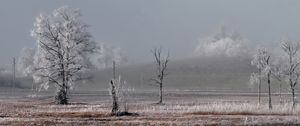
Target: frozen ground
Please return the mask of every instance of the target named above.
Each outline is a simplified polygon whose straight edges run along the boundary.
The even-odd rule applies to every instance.
[[[208,92],[188,91],[170,91],[165,94],[165,104],[161,105],[155,104],[157,96],[155,93],[150,91],[146,92],[132,93],[128,101],[129,111],[139,114],[135,116],[130,116],[114,117],[110,116],[110,101],[108,92],[104,91],[94,92],[74,92],[71,96],[71,101],[72,105],[65,106],[55,105],[53,102],[53,97],[50,96],[51,93],[40,93],[39,97],[33,98],[27,97],[30,92],[25,91],[12,94],[2,93],[0,99],[1,99],[0,112],[0,125],[115,125],[189,125],[300,125],[300,105],[293,113],[288,102],[289,95],[284,95],[282,99],[288,99],[280,104],[278,95],[273,96],[273,102],[274,106],[273,110],[269,111],[265,102],[260,105],[257,104],[256,95],[251,93]],[[263,101],[268,100],[264,94]]]

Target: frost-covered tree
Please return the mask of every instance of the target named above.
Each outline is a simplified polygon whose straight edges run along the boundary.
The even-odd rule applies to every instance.
[[[55,85],[58,91],[55,97],[57,104],[68,104],[68,91],[74,83],[82,78],[81,74],[89,70],[90,63],[87,57],[96,50],[96,43],[92,39],[92,35],[88,31],[88,26],[80,20],[81,14],[79,10],[65,6],[54,10],[53,15],[48,15],[40,14],[36,19],[31,35],[36,39],[37,49],[34,61],[34,66],[36,70],[33,75],[34,81],[41,84],[42,87],[47,88],[51,85]]]
[[[281,49],[284,51],[286,59],[286,66],[284,69],[284,75],[286,76],[286,80],[290,87],[291,92],[292,96],[292,108],[294,109],[296,104],[295,99],[295,88],[298,83],[300,75],[300,69],[299,67],[300,61],[298,57],[300,55],[298,55],[300,47],[300,45],[297,43],[293,43],[287,40],[283,41],[282,41],[281,45]]]
[[[270,62],[270,55],[266,54],[266,56],[264,60],[266,64],[266,68],[264,70],[264,74],[265,74],[267,78],[268,90],[269,104],[269,109],[272,109],[272,105],[271,94],[271,74],[272,72]]]
[[[159,102],[157,103],[162,104],[163,102],[163,87],[164,83],[163,82],[165,78],[167,75],[167,68],[169,61],[169,51],[166,57],[162,56],[162,48],[154,48],[152,51],[153,54],[155,58],[156,72],[156,77],[151,79],[155,82],[155,85],[156,83],[158,87],[159,85]]]
[[[35,49],[31,48],[24,47],[21,51],[17,61],[17,70],[19,74],[20,72],[19,76],[24,77],[32,77],[33,74],[35,70],[34,65]],[[32,90],[36,91],[37,89],[37,85],[36,87],[35,83],[32,83]],[[35,91],[34,93],[36,93]]]
[[[261,97],[261,74],[260,73],[262,72],[255,73],[257,72],[253,72],[250,77],[250,81],[249,79],[250,85],[252,88],[256,86],[254,85],[258,85],[258,90],[257,94],[258,98],[258,102],[260,105]]]
[[[222,56],[229,57],[244,56],[248,56],[248,52],[249,52],[247,44],[246,46],[247,41],[236,32],[231,32],[227,30],[225,26],[221,26],[219,31],[215,34],[212,36],[205,38],[200,39],[199,42],[194,51],[194,54],[197,56]]]
[[[121,77],[120,75],[118,79],[112,79],[110,82],[110,87],[109,91],[113,101],[111,114],[117,116],[125,115],[126,114],[131,114],[129,113],[128,112],[128,104],[129,92],[133,91],[131,90],[133,89],[128,88],[127,82],[122,80]]]
[[[266,78],[268,86],[268,90],[269,104],[269,109],[272,109],[271,91],[271,83],[272,67],[270,59],[271,56],[268,51],[264,48],[258,48],[257,52],[254,56],[253,60],[252,60],[251,64],[256,66],[258,69],[258,73],[256,74],[252,74],[251,79],[258,83],[259,85],[258,91],[259,95],[259,103],[260,101],[260,96],[261,86],[261,82],[262,78]]]
[[[282,63],[277,61],[278,62],[274,63],[272,71],[273,78],[275,78],[279,83],[279,91],[280,103],[282,103],[282,85],[284,78],[283,67]]]
[[[118,65],[122,65],[127,63],[127,58],[121,50],[121,48],[108,45],[109,44],[101,43],[99,47],[100,47],[100,49],[98,53],[96,53],[91,57],[92,61],[92,62],[98,69],[107,68],[111,67],[112,62],[114,62]]]
[[[119,111],[119,105],[118,94],[117,85],[117,81],[114,79],[113,78],[110,82],[110,88],[109,92],[110,90],[110,94],[112,97],[112,101],[113,101],[111,114],[113,115],[117,115]]]
[[[260,50],[263,50],[259,48],[258,47],[257,52],[253,57],[252,62],[251,60],[251,65],[255,66],[257,68],[258,72],[256,73],[252,73],[250,80],[251,83],[254,84],[252,83],[258,84],[258,101],[260,104],[261,98],[261,89],[262,75],[262,71],[264,68],[265,67],[263,62],[262,61],[263,57],[262,56],[262,51]]]
[[[33,72],[34,72],[34,68],[33,64],[35,53],[35,49],[31,48],[28,48],[26,47],[22,49],[18,58],[17,63],[17,70],[20,74],[21,72],[21,76],[26,76],[24,77],[32,76]]]

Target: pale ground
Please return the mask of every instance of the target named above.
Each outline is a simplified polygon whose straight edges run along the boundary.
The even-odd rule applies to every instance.
[[[131,94],[128,102],[129,112],[137,113],[139,115],[116,117],[110,116],[110,100],[107,92],[83,92],[74,94],[70,97],[72,105],[65,106],[53,104],[53,98],[44,94],[42,96],[35,98],[30,98],[26,96],[26,91],[13,96],[6,94],[1,94],[0,109],[0,125],[85,125],[109,125],[113,126],[120,125],[120,126],[127,125],[176,125],[180,126],[183,125],[300,125],[300,106],[298,106],[296,110],[292,111],[287,101],[284,101],[285,103],[280,104],[278,96],[273,96],[274,102],[273,110],[268,110],[266,103],[267,97],[263,97],[264,104],[258,105],[256,95],[250,94],[224,94],[212,95],[218,93],[184,92],[169,92],[165,94],[165,105],[159,105],[155,104],[157,96],[152,92],[147,92]],[[289,95],[285,95],[284,98],[288,99]]]

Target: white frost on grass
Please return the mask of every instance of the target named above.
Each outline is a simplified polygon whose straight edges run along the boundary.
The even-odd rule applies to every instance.
[[[105,112],[107,111],[108,113],[108,110],[104,109],[104,105],[69,105],[65,106],[55,105],[47,105],[45,106],[37,106],[37,108],[33,111],[38,112],[99,112],[97,111],[101,112]]]
[[[196,113],[203,114],[232,114],[259,115],[296,115],[300,114],[300,106],[297,106],[295,110],[293,112],[290,104],[282,104],[274,105],[272,110],[269,110],[267,104],[262,104],[260,105],[252,103],[211,103],[207,104],[178,104],[160,105],[162,106],[157,105],[147,106],[143,106],[141,110],[137,110],[136,112],[150,113],[154,113],[158,112],[163,113],[191,113],[198,114]]]

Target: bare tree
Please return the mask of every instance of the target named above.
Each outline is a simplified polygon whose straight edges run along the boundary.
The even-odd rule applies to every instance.
[[[287,58],[287,65],[284,71],[284,73],[287,79],[288,84],[289,84],[292,96],[292,109],[294,109],[296,104],[295,99],[295,87],[297,84],[299,80],[300,75],[299,68],[300,60],[297,58],[299,49],[300,49],[300,45],[297,43],[293,43],[287,40],[281,43],[281,47],[284,52],[287,55],[285,55]]]
[[[118,98],[117,94],[118,96],[117,92],[118,94],[116,87],[116,83],[117,83],[115,79],[112,79],[110,82],[110,93],[112,97],[112,99],[113,101],[111,114],[113,115],[117,115],[119,111],[119,103]]]
[[[271,83],[272,67],[271,63],[270,58],[271,57],[268,51],[264,48],[260,48],[257,50],[257,54],[255,55],[253,61],[252,59],[252,64],[257,66],[256,67],[259,69],[258,79],[259,81],[259,100],[260,98],[260,86],[261,80],[264,76],[266,78],[268,86],[269,108],[270,109],[272,109],[272,105],[271,92]]]
[[[252,65],[257,67],[258,71],[258,73],[254,73],[251,75],[250,82],[255,83],[259,84],[258,85],[258,102],[260,105],[261,99],[261,89],[262,75],[262,71],[264,68],[264,63],[262,62],[262,58],[264,57],[262,57],[260,49],[258,49],[256,54],[254,55],[252,60],[251,63]]]
[[[271,68],[268,68],[270,64],[270,56],[268,56],[264,59],[266,64],[267,65],[268,65],[265,70],[267,76],[268,90],[269,104],[269,109],[272,109],[272,105],[271,94]]]
[[[32,76],[34,69],[34,65],[33,67],[34,61],[34,56],[36,52],[35,52],[36,50],[32,48],[30,48],[24,47],[21,51],[18,58],[17,63],[17,72],[21,74],[18,74],[23,77],[27,77]]]
[[[279,82],[279,93],[280,103],[283,103],[282,98],[282,85],[284,77],[283,70],[283,64],[282,66],[281,62],[277,63],[271,68],[273,68],[272,70],[272,74],[275,79]]]
[[[159,86],[159,102],[157,103],[162,104],[163,102],[163,82],[165,78],[167,75],[167,68],[169,61],[169,51],[166,57],[164,58],[162,55],[162,49],[161,47],[159,48],[154,48],[152,51],[153,54],[155,58],[156,72],[156,77],[152,79],[155,83],[156,84]]]
[[[37,44],[37,49],[36,54],[34,58],[34,64],[35,70],[33,76],[35,82],[40,83],[43,88],[48,88],[50,84],[57,87],[57,93],[55,97],[57,104],[68,104],[68,91],[73,84],[77,81],[83,78],[83,73],[89,71],[90,64],[88,56],[95,51],[96,47],[96,43],[92,39],[91,34],[87,31],[88,27],[87,25],[79,20],[79,18],[81,15],[77,9],[73,9],[68,7],[62,7],[55,10],[52,15],[44,15],[42,14],[36,18],[36,22],[34,23],[34,27],[31,34],[36,40]]]
[[[119,93],[117,89],[119,89],[116,87],[120,85],[120,78],[118,82],[116,79],[116,65],[114,60],[113,62],[113,78],[110,82],[110,93],[112,97],[112,99],[113,101],[111,114],[113,115],[117,115],[119,111],[119,107],[118,94]]]
[[[34,58],[36,51],[35,49],[31,48],[24,47],[21,51],[18,58],[16,67],[19,74],[18,75],[22,77],[32,77],[32,76],[34,72]],[[31,89],[33,92],[34,93],[30,96],[34,97],[37,96],[38,87],[37,87],[36,83],[32,83],[31,88]]]
[[[111,114],[116,116],[120,116],[124,114],[128,114],[127,100],[128,96],[128,91],[130,91],[125,88],[127,88],[126,81],[122,81],[120,75],[118,79],[116,79],[116,63],[113,59],[113,68],[112,74],[113,72],[113,78],[110,82],[110,94],[112,97],[112,101],[113,101]],[[121,110],[122,108],[120,107],[123,107],[124,110],[123,111]]]
[[[99,53],[94,56],[95,61],[93,62],[99,69],[103,68],[107,68],[111,67],[111,63],[114,62],[115,62],[115,64],[119,65],[123,64],[122,65],[127,63],[127,56],[122,52],[121,48],[108,45],[109,44],[101,43],[100,45],[100,49]]]
[[[253,86],[254,88],[254,85],[259,85],[257,86],[258,88],[257,94],[258,100],[259,105],[261,101],[261,72],[255,73],[257,72],[253,72],[250,77],[250,80],[249,81],[252,87]]]

